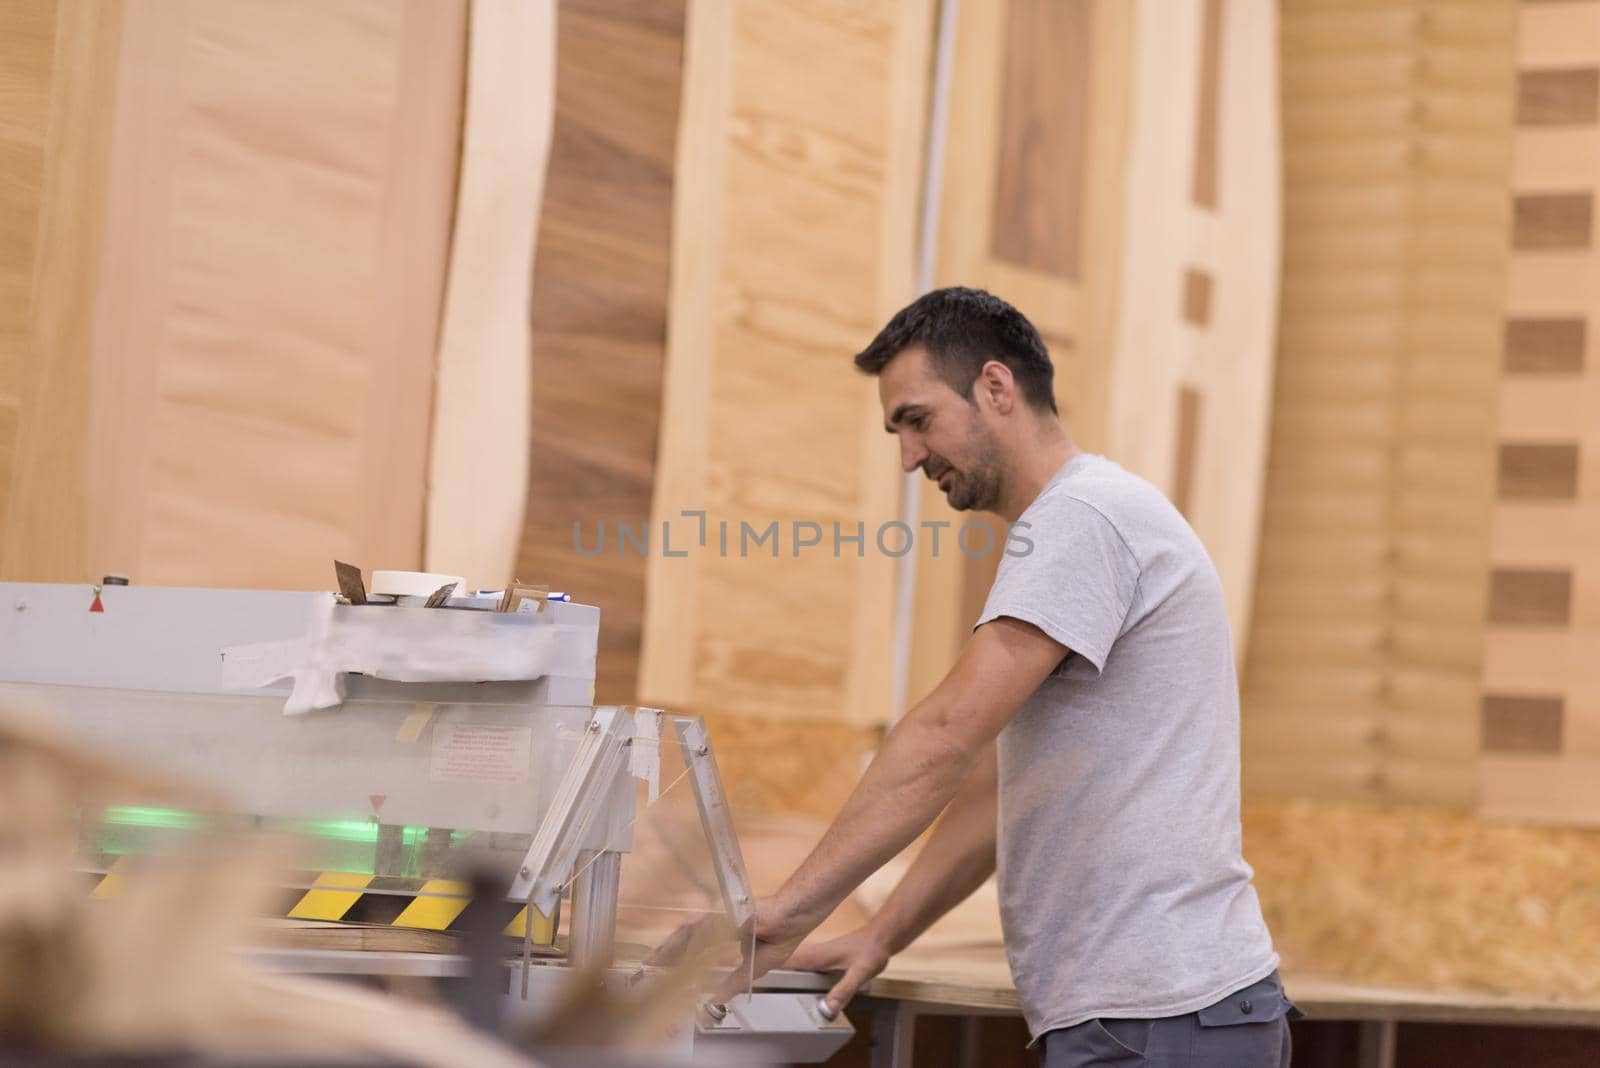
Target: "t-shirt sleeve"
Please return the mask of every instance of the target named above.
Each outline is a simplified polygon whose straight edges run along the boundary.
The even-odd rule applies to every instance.
[[[1137,562],[1113,524],[1095,507],[1063,494],[1051,494],[1035,502],[1014,529],[976,627],[1003,616],[1030,623],[1102,671],[1111,648],[1127,618],[1137,592],[1139,573]]]

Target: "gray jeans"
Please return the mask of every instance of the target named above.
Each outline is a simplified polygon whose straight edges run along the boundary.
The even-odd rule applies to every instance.
[[[1093,1066],[1136,1068],[1288,1068],[1291,1060],[1290,1020],[1301,1015],[1285,995],[1276,971],[1266,979],[1242,989],[1199,1011],[1181,1016],[1152,1019],[1098,1019],[1045,1034],[1043,1068],[1089,1068]]]

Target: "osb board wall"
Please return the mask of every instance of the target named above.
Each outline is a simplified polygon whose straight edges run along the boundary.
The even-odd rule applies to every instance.
[[[0,455],[8,454],[9,489],[0,483],[0,576],[10,579],[70,581],[84,579],[87,533],[91,510],[84,478],[91,355],[90,321],[96,292],[107,188],[111,118],[117,91],[123,12],[121,3],[67,0],[54,6],[54,39],[45,38],[40,22],[23,28],[7,43],[18,50],[50,48],[47,121],[44,128],[38,191],[30,206],[27,154],[34,135],[28,129],[30,108],[36,108],[42,54],[29,61],[20,57],[16,69],[20,128],[10,130],[21,150],[13,220],[24,235],[15,251],[8,244],[5,255],[32,256],[26,273],[19,260],[6,259],[5,277],[23,290],[11,316],[21,310],[26,327],[9,359],[0,356],[0,391],[9,377],[15,405],[13,421],[0,415],[0,431],[8,422],[14,428]],[[41,17],[53,9],[41,4]]]
[[[121,571],[144,583],[303,588],[326,587],[331,556],[402,569],[420,564],[426,435],[457,159],[466,13],[464,3],[264,4],[225,2],[133,5],[127,13],[117,102],[101,291],[96,299],[88,456],[90,572]]]
[[[655,476],[640,698],[670,707],[871,725],[890,716],[890,641],[894,561],[874,545],[880,525],[895,518],[898,479],[892,443],[883,432],[873,384],[851,368],[848,357],[910,296],[932,19],[928,0],[862,5],[835,0],[799,5],[769,0],[713,2],[690,6],[675,184],[670,321],[661,438]],[[743,552],[741,523],[759,533],[775,522],[779,544]],[[848,537],[862,523],[866,543],[833,552],[834,523]],[[809,521],[827,540],[809,550],[796,544],[812,535]],[[705,538],[696,518],[681,516],[686,509],[705,511]],[[673,530],[670,556],[660,528],[669,520]],[[732,534],[724,552],[720,534],[723,521]]]
[[[1282,303],[1259,574],[1244,686],[1243,769],[1246,795],[1471,803],[1476,795],[1480,674],[1490,498],[1494,479],[1493,409],[1502,338],[1515,9],[1510,2],[1306,0],[1283,7],[1281,66],[1286,187]]]
[[[1255,883],[1285,972],[1374,985],[1520,995],[1557,1002],[1600,998],[1600,967],[1596,967],[1595,948],[1600,942],[1600,831],[1490,824],[1455,808],[1301,801],[1247,803],[1243,811],[1245,856],[1256,871]]]
[[[0,6],[0,72],[4,72],[0,90],[0,527],[3,531],[20,408],[21,376],[29,343],[32,278],[44,172],[45,141],[49,123],[52,74],[57,15],[56,3],[43,2]]]
[[[936,283],[986,288],[1017,306],[1040,329],[1055,365],[1057,407],[1077,443],[1091,450],[1103,449],[1118,301],[1121,297],[1121,257],[1124,180],[1132,76],[1135,6],[1118,0],[1001,0],[959,5],[939,214]],[[953,512],[936,486],[925,483],[919,497],[919,523],[947,523],[936,558],[931,537],[918,547],[909,696],[913,702],[932,690],[957,657],[994,576],[1005,537],[973,530],[963,550],[954,540],[965,523],[995,518]]]
[[[1600,361],[1594,341],[1600,309],[1600,257],[1596,254],[1595,203],[1600,174],[1600,2],[1523,4],[1519,8],[1514,166],[1510,188],[1510,266],[1503,333],[1492,550],[1482,685],[1481,811],[1490,816],[1600,824],[1600,580]]]
[[[515,571],[525,581],[545,582],[603,610],[595,698],[602,703],[636,701],[647,561],[640,552],[618,552],[618,523],[642,531],[650,517],[666,334],[674,161],[682,68],[685,3],[653,0],[565,0],[558,6],[554,133],[539,229],[532,288],[532,422],[526,507]],[[593,553],[603,523],[608,551]]]

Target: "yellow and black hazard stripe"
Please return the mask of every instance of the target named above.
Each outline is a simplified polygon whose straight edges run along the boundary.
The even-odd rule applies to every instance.
[[[467,883],[443,879],[415,880],[340,872],[321,872],[285,913],[289,918],[371,924],[440,931],[458,930],[471,925],[471,910],[490,907],[505,918],[495,920],[507,936],[522,939],[529,909],[520,902],[495,900],[473,904]],[[535,911],[531,941],[544,945],[554,944],[554,923]]]
[[[468,883],[442,879],[409,879],[344,872],[307,873],[306,881],[284,893],[279,913],[293,919],[385,926],[437,931],[457,931],[471,926],[479,909],[494,910],[496,923],[507,937],[523,940],[529,909],[522,902],[499,900],[472,902]],[[129,858],[124,856],[113,859],[102,871],[93,873],[95,882],[90,896],[101,900],[118,894]],[[554,946],[558,917],[547,918],[535,910],[531,941],[536,945]]]

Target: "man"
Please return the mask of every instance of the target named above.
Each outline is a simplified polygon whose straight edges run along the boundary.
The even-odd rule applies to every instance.
[[[1006,948],[1031,1035],[1045,1042],[1045,1065],[1130,1064],[1247,1067],[1288,1064],[1290,1006],[1277,979],[1275,954],[1241,853],[1237,684],[1221,586],[1208,556],[1183,518],[1155,488],[1106,459],[1079,451],[1056,414],[1050,360],[1038,332],[1015,308],[986,292],[954,287],[929,293],[898,313],[854,362],[877,379],[887,430],[899,438],[902,466],[935,480],[954,508],[990,511],[1016,523],[1032,549],[1005,557],[969,642],[945,680],[901,719],[817,848],[774,897],[758,902],[753,966],[759,974],[783,964],[843,974],[826,998],[836,1011],[896,953],[997,870]],[[896,890],[866,927],[824,944],[795,948],[861,881],[914,840],[943,810],[945,816]]]

